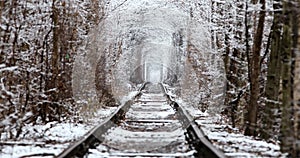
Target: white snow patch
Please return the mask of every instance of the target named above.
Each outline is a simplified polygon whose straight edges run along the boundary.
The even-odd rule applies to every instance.
[[[24,131],[22,140],[16,141],[7,141],[1,142],[6,145],[0,146],[0,157],[6,158],[10,158],[19,157],[27,155],[43,154],[47,154],[51,157],[60,153],[64,149],[72,142],[76,140],[85,134],[91,127],[83,124],[67,123],[52,123],[54,122],[43,125],[26,125],[23,130]]]
[[[126,96],[121,99],[121,105],[123,105],[128,101],[134,98],[139,92],[140,91],[133,91],[131,92]]]
[[[213,116],[207,115],[206,117],[202,117],[195,120],[196,122],[201,128],[208,137],[213,143],[218,148],[224,152],[226,156],[238,158],[242,157],[286,157],[286,155],[280,152],[279,144],[268,143],[262,140],[257,140],[256,138],[243,135],[237,128],[233,128],[229,125],[222,121],[220,115]]]

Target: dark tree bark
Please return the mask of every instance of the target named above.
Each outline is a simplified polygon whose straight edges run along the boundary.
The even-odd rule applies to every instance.
[[[270,58],[268,62],[267,79],[265,90],[265,95],[267,99],[263,114],[263,125],[261,129],[261,132],[262,138],[266,139],[266,140],[275,136],[276,136],[275,130],[276,131],[278,131],[278,129],[274,129],[279,126],[279,122],[276,122],[276,117],[279,117],[277,112],[279,108],[279,93],[280,87],[279,82],[280,84],[281,68],[280,51],[281,43],[282,21],[281,11],[276,11],[274,14],[273,24],[271,29],[272,29],[270,34],[271,38],[271,49]],[[281,10],[282,6],[280,5],[280,1],[276,0],[273,6],[275,11],[276,10]]]
[[[293,130],[290,128],[293,127],[292,116],[292,102],[293,98],[292,91],[292,66],[293,68],[292,61],[292,45],[293,47],[292,40],[292,19],[293,21],[292,12],[293,4],[289,1],[283,1],[283,12],[284,18],[283,16],[284,22],[283,28],[282,43],[281,49],[282,63],[282,99],[281,112],[282,110],[281,119],[280,137],[281,144],[280,144],[282,152],[286,152],[290,154],[291,156],[293,149],[293,143],[294,139],[293,134]]]
[[[262,5],[261,10],[259,14],[259,19],[258,24],[254,38],[254,43],[252,49],[252,55],[249,65],[250,63],[250,73],[251,77],[250,86],[250,101],[248,107],[247,105],[246,124],[245,134],[248,135],[256,135],[257,117],[258,101],[260,93],[259,85],[260,65],[260,54],[262,42],[263,34],[265,19],[265,0],[260,0],[260,4]]]
[[[56,88],[58,83],[57,79],[59,74],[59,37],[59,11],[57,7],[55,6],[56,4],[56,0],[53,0],[52,7],[52,16],[53,26],[52,30],[53,34],[53,45],[51,59],[51,81],[49,89]],[[54,96],[52,97],[56,98],[56,96]],[[57,99],[53,99],[55,100]]]
[[[293,6],[293,14],[296,19],[293,18],[293,36],[294,34],[293,41],[293,49],[294,47],[293,52],[295,64],[293,71],[293,89],[294,87],[293,92],[294,99],[293,97],[294,105],[294,109],[293,107],[294,113],[294,119],[295,117],[294,124],[294,143],[292,156],[295,157],[300,157],[300,108],[300,59],[300,23],[299,25],[300,19],[300,14],[299,10],[300,2],[299,0],[297,6]]]

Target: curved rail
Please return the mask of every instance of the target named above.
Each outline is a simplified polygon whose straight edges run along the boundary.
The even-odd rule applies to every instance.
[[[196,155],[198,157],[220,158],[226,158],[225,154],[214,146],[209,141],[202,130],[199,128],[193,119],[184,108],[177,103],[167,92],[167,90],[165,86],[164,87],[162,83],[160,83],[161,86],[170,103],[177,112],[179,116],[180,117],[184,127],[186,127],[187,132],[188,136],[188,141],[193,144],[197,152]]]
[[[124,115],[128,110],[131,104],[132,105],[133,104],[133,100],[138,96],[139,96],[141,92],[145,87],[145,86],[150,83],[146,82],[141,85],[142,86],[138,88],[138,92],[137,95],[130,100],[128,100],[125,104],[121,106],[109,117],[105,119],[105,121],[92,129],[81,139],[66,149],[56,157],[60,158],[79,157],[83,157],[87,152],[89,148],[93,148],[103,140],[104,140],[103,134],[109,129],[117,124],[118,122]]]

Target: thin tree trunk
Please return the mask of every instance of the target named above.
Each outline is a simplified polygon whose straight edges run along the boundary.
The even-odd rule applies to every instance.
[[[281,143],[281,150],[284,152],[290,152],[291,148],[292,136],[291,130],[292,124],[291,117],[292,119],[291,111],[292,107],[291,100],[292,102],[291,93],[291,86],[292,88],[291,81],[291,41],[290,34],[291,34],[289,26],[284,26],[283,31],[283,36],[282,43],[283,47],[282,52],[283,59],[282,72],[282,104],[281,109],[282,113],[281,120],[282,118],[281,125],[280,137]]]
[[[4,8],[5,2],[6,1],[2,0],[0,2],[0,16],[2,17],[2,13]],[[2,19],[1,17],[0,20],[0,24],[2,24],[1,21],[2,23]]]
[[[293,101],[293,109],[294,121],[293,123],[294,127],[294,131],[293,148],[292,157],[300,157],[300,125],[299,127],[300,119],[300,93],[299,95],[300,89],[300,39],[300,24],[299,26],[300,18],[300,13],[299,11],[300,1],[298,0],[298,4],[294,5],[292,9],[293,10],[292,17],[293,17],[297,17],[295,19],[293,18],[292,23],[293,46],[291,47],[293,48],[292,53],[292,78],[293,76],[292,83],[293,87],[292,91]]]
[[[251,75],[250,90],[250,101],[248,107],[247,106],[246,125],[245,134],[248,135],[254,135],[256,134],[256,130],[258,102],[260,91],[259,87],[260,87],[259,83],[260,67],[260,54],[263,35],[264,26],[265,18],[265,0],[260,0],[261,5],[262,5],[261,9],[262,9],[259,14],[259,19],[258,24],[254,38],[254,42],[252,50],[252,57],[250,61],[250,71],[249,69]]]
[[[249,22],[248,15],[249,17],[248,10],[248,1],[246,0],[245,15],[245,41],[246,49],[245,51],[248,63],[248,79],[251,84],[251,71],[250,71],[251,69],[250,65],[251,59],[250,52],[250,48],[249,39],[250,41],[249,29],[248,20]]]
[[[58,8],[55,6],[56,0],[53,0],[52,8],[53,16],[52,14],[53,26],[53,45],[51,63],[52,76],[51,77],[50,89],[55,88],[57,87],[58,81],[57,81],[59,73],[59,67],[58,63],[59,57],[59,14]],[[57,96],[52,96],[54,99],[55,101]]]

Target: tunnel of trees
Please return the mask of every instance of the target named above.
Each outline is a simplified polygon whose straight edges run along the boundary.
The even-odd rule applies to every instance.
[[[226,82],[225,105],[221,112],[229,118],[231,126],[243,129],[246,135],[257,136],[269,141],[281,141],[281,151],[287,152],[296,157],[300,151],[300,64],[299,12],[300,2],[296,0],[266,0],[200,1],[194,0],[190,2],[180,1],[173,2],[180,4],[188,3],[190,7],[190,17],[196,21],[198,16],[205,16],[210,27],[212,46],[222,58],[225,66]],[[62,121],[87,109],[83,107],[90,102],[84,101],[80,104],[74,101],[74,88],[72,88],[72,76],[76,56],[79,52],[85,55],[86,49],[90,43],[87,40],[93,29],[98,26],[107,14],[106,1],[90,0],[73,0],[65,1],[53,0],[49,1],[33,0],[1,0],[0,5],[0,125],[0,133],[9,133],[10,137],[17,140],[25,123],[44,123],[52,121]],[[108,82],[112,77],[111,71],[122,54],[122,40],[110,45],[107,53],[98,60],[88,62],[96,68],[90,79],[95,80],[97,95],[101,97],[99,106],[108,104],[113,105],[117,104],[113,97],[112,85]],[[192,43],[188,43],[187,49],[189,62],[199,78],[203,67],[195,64],[198,59],[193,54],[197,54],[196,48]],[[135,79],[139,75],[133,74],[132,78],[137,84],[143,82]],[[177,45],[183,44],[178,32]],[[209,13],[208,15],[200,15],[205,11]],[[110,65],[110,69],[105,68],[106,63]]]

